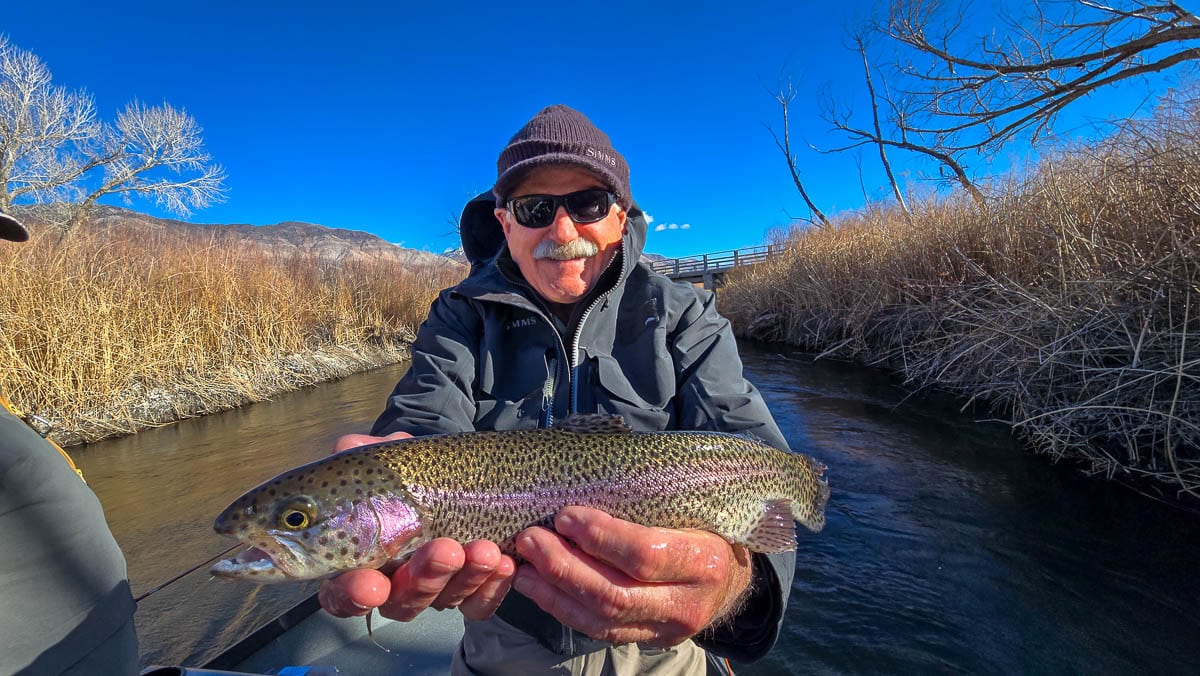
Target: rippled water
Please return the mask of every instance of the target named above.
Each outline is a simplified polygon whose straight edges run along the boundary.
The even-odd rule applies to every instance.
[[[803,531],[792,598],[780,645],[767,657],[742,673],[1192,673],[1200,659],[1200,575],[1200,518],[1167,508],[1115,485],[1088,480],[1020,450],[1001,425],[977,423],[948,402],[907,396],[895,380],[879,372],[808,359],[795,353],[754,346],[745,350],[747,376],[759,386],[793,448],[813,454],[828,465],[832,492],[826,529],[817,536]],[[403,368],[356,376],[239,410],[87,447],[77,458],[99,496],[128,559],[136,595],[226,548],[228,542],[211,533],[212,517],[245,488],[286,468],[324,455],[338,434],[367,429]],[[312,591],[310,586],[282,585],[262,587],[209,578],[202,570],[139,603],[138,622],[145,662],[197,664]]]
[[[1087,479],[1065,466],[1055,466],[1018,448],[1002,425],[977,423],[944,400],[908,399],[893,378],[871,371],[749,349],[746,366],[794,448],[813,453],[828,465],[832,490],[826,530],[802,541],[787,622],[778,648],[751,673],[989,673],[1054,674],[1195,673],[1200,660],[1200,576],[1200,518],[1168,508],[1116,485]]]

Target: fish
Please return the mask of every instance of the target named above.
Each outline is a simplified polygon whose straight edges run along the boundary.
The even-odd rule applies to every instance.
[[[652,527],[708,530],[755,552],[776,553],[797,549],[795,521],[818,533],[824,525],[829,491],[824,465],[807,455],[779,450],[750,435],[698,431],[634,432],[620,416],[576,413],[550,429],[464,432],[388,441],[350,449],[285,472],[238,497],[215,519],[214,531],[251,545],[246,551],[212,565],[212,575],[264,583],[317,579],[355,568],[378,568],[401,562],[424,543],[445,536],[463,543],[484,539],[496,542],[504,553],[515,556],[516,535],[529,526],[552,527],[553,517],[564,506],[577,505],[601,509],[620,519]]]

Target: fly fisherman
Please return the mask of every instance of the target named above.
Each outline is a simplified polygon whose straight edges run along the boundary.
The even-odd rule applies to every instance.
[[[0,675],[27,674],[129,675],[138,673],[138,655],[133,616],[135,610],[122,554],[109,529],[97,497],[81,479],[64,453],[28,426],[15,412],[6,398],[0,395]],[[28,231],[15,219],[0,212],[0,239],[20,242],[29,239]],[[21,287],[11,284],[7,287],[10,294]]]
[[[467,203],[461,222],[464,250],[473,263],[471,276],[439,296],[415,339],[410,371],[400,380],[370,435],[350,435],[339,440],[337,450],[413,435],[547,427],[573,413],[618,413],[637,431],[702,430],[751,434],[782,450],[788,447],[757,390],[745,379],[730,324],[717,313],[713,294],[669,279],[639,263],[647,232],[647,221],[631,198],[628,165],[606,135],[576,110],[557,104],[543,109],[515,134],[499,155],[495,188]],[[529,528],[518,537],[519,567],[487,540],[461,545],[445,538],[427,543],[389,577],[376,570],[356,569],[324,583],[319,597],[324,608],[337,616],[363,615],[376,606],[384,616],[407,622],[426,608],[458,608],[467,620],[464,638],[453,660],[453,673],[506,674],[680,674],[729,673],[728,659],[745,662],[761,658],[776,642],[794,571],[795,554],[755,555],[710,532],[655,529],[621,521],[593,508],[569,507],[558,512],[553,529]]]

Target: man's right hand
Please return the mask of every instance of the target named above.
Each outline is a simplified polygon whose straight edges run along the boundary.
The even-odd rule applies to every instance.
[[[467,619],[482,620],[492,615],[510,588],[515,565],[511,557],[502,554],[495,543],[481,540],[462,545],[451,539],[439,538],[420,547],[389,576],[375,569],[352,570],[323,582],[319,594],[319,601],[325,610],[338,617],[362,616],[376,607],[385,618],[409,622],[426,608],[444,609],[458,607]],[[335,442],[334,452],[385,441],[412,437],[406,432],[396,432],[383,438],[358,434],[345,435]]]

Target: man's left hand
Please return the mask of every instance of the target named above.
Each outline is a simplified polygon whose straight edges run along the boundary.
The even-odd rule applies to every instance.
[[[518,567],[513,586],[562,623],[594,638],[616,644],[639,642],[664,648],[679,644],[735,609],[751,580],[751,559],[747,550],[707,531],[652,528],[620,520],[602,511],[583,507],[566,507],[555,516],[555,531],[529,527],[517,537],[517,551],[529,563]]]

